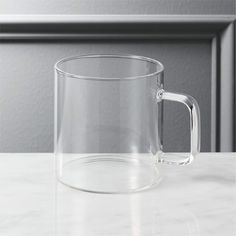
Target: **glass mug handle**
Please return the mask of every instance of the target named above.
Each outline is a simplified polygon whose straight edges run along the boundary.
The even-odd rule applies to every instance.
[[[188,95],[169,92],[164,91],[166,90],[160,89],[157,93],[157,101],[165,100],[178,102],[183,104],[188,108],[190,116],[190,152],[187,157],[179,157],[179,156],[175,154],[165,153],[161,152],[158,157],[158,161],[162,163],[181,165],[183,165],[191,163],[196,155],[200,152],[200,112],[198,104],[194,98]]]

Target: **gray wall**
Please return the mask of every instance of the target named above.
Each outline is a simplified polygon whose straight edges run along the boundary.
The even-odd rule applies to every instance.
[[[0,14],[235,14],[235,0],[40,0],[36,1],[28,0],[0,0]]]
[[[96,53],[127,53],[147,56],[158,59],[165,65],[165,89],[170,91],[186,93],[190,94],[198,100],[202,114],[202,151],[210,151],[210,124],[211,116],[210,112],[211,102],[211,95],[210,91],[211,83],[210,79],[211,61],[211,45],[209,40],[194,40],[174,41],[158,40],[154,42],[152,41],[143,42],[117,43],[104,42],[96,44],[92,43],[22,43],[0,44],[1,58],[1,65],[0,69],[1,79],[0,93],[2,97],[0,104],[2,113],[1,122],[1,133],[0,146],[2,151],[11,152],[47,152],[52,151],[53,143],[53,91],[54,81],[53,66],[55,62],[62,57],[79,54]],[[189,129],[188,112],[184,106],[176,103],[165,102],[164,125],[164,144],[165,150],[172,151],[179,151],[188,150],[189,142]]]
[[[112,44],[106,43],[96,44],[30,43],[0,43],[0,84],[0,152],[51,152],[53,148],[53,65],[55,61],[62,57],[74,54],[91,53],[120,53],[125,52],[153,57],[162,61],[166,67],[165,82],[166,88],[173,91],[189,93],[199,101],[202,114],[202,151],[210,151],[210,122],[211,118],[210,109],[211,100],[209,91],[210,91],[211,48],[209,40],[194,41],[189,40],[185,42],[175,41],[166,42],[160,41],[143,45],[137,44]],[[8,0],[0,0],[0,14],[129,14],[235,14],[235,0],[155,0],[143,1],[139,0],[133,1],[99,0],[79,1],[75,0],[65,1],[37,1],[25,0],[18,1]],[[188,151],[189,140],[188,127],[188,114],[181,105],[165,103],[165,112],[164,143],[166,151]]]

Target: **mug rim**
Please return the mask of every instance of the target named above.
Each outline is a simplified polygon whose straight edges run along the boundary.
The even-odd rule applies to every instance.
[[[124,80],[141,79],[145,78],[152,77],[161,73],[164,71],[164,67],[162,63],[158,60],[143,56],[136,55],[130,54],[85,54],[83,55],[79,55],[75,56],[65,57],[56,62],[54,66],[55,71],[65,75],[70,78],[82,79],[89,80],[111,81],[116,80]],[[83,59],[84,58],[119,58],[134,59],[142,61],[150,62],[160,67],[160,69],[156,69],[154,72],[144,75],[121,77],[114,77],[110,78],[95,76],[87,76],[74,74],[66,71],[62,69],[60,69],[60,65],[61,65],[66,62],[79,59]]]

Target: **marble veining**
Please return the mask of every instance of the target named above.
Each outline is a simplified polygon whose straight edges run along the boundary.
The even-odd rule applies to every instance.
[[[69,188],[55,181],[53,154],[0,154],[0,236],[7,236],[92,236],[170,236],[174,235],[187,236],[236,236],[236,153],[205,153],[199,155],[191,165],[179,167],[175,166],[159,165],[164,180],[154,189],[134,194],[112,195],[87,193]]]

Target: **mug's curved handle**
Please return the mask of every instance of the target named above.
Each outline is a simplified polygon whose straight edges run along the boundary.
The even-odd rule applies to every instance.
[[[190,152],[187,157],[179,157],[173,154],[170,154],[161,152],[158,158],[159,158],[159,162],[167,163],[168,164],[172,164],[183,165],[191,163],[196,155],[200,152],[200,112],[198,104],[194,98],[188,95],[169,92],[167,92],[162,89],[157,92],[157,99],[158,101],[165,100],[173,101],[182,103],[183,104],[188,108],[190,116],[190,136],[191,140],[190,145]]]

